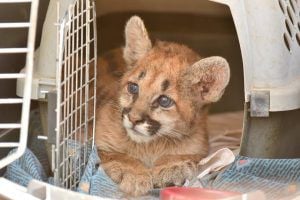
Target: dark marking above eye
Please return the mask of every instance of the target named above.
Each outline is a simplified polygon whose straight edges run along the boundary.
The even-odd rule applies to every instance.
[[[138,79],[140,80],[145,77],[146,73],[147,72],[143,71],[139,74]]]
[[[161,85],[162,91],[166,91],[168,88],[170,84],[169,80],[164,80]]]

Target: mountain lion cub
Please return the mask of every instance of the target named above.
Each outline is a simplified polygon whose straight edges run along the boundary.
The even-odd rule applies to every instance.
[[[96,136],[95,140],[101,160],[101,165],[114,182],[118,183],[121,190],[127,194],[133,196],[145,194],[150,190],[157,187],[164,187],[172,185],[182,185],[185,180],[196,176],[199,169],[198,162],[208,154],[208,136],[206,128],[207,105],[220,99],[229,81],[230,74],[229,65],[224,58],[215,56],[206,58],[202,58],[194,51],[183,45],[162,41],[151,42],[143,22],[138,16],[132,16],[125,26],[125,36],[126,42],[125,47],[113,50],[107,53],[98,60],[97,109]]]

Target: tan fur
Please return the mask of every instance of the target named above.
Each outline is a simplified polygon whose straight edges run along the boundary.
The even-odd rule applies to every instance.
[[[151,48],[152,47],[150,39],[149,39],[147,31],[142,21],[139,17],[135,16],[133,16],[127,23],[125,28],[125,32],[126,42],[124,52],[124,58],[128,65],[128,67],[130,67],[135,64],[136,61],[144,56]]]
[[[128,22],[125,29],[126,46],[123,50],[124,61],[121,57],[121,49],[114,50],[98,60],[98,72],[97,97],[98,101],[96,129],[96,142],[102,161],[102,165],[108,175],[119,184],[121,190],[130,195],[135,196],[147,193],[151,189],[155,187],[164,187],[170,185],[181,185],[185,180],[195,176],[199,169],[197,163],[208,153],[208,139],[206,128],[207,103],[218,101],[229,81],[229,68],[225,59],[218,57],[200,59],[200,56],[186,46],[168,42],[158,41],[152,45],[142,21],[139,17],[134,16]],[[160,128],[151,136],[148,129],[144,132],[135,137],[136,132],[129,130],[124,124],[130,123],[141,118],[145,115],[161,124]],[[165,109],[160,106],[152,107],[160,95],[166,95],[174,100],[174,105]],[[139,84],[139,92],[137,97],[129,93],[127,89],[128,82],[133,82]],[[162,92],[162,84],[167,79],[169,83],[167,89]],[[131,108],[130,113],[122,114],[123,108]],[[125,73],[121,78],[117,73]],[[144,73],[144,78],[140,75]]]

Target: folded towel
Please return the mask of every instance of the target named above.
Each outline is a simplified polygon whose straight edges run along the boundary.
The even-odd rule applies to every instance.
[[[118,189],[118,187],[116,183],[115,183],[109,178],[101,167],[99,167],[100,161],[100,159],[95,148],[94,147],[90,155],[88,162],[81,179],[77,190],[82,193],[94,195],[103,197],[112,198],[121,198],[123,194]]]
[[[24,155],[20,158],[9,165],[7,167],[4,177],[10,180],[23,186],[27,186],[32,179],[35,179],[46,182],[53,183],[53,178],[49,178],[47,177],[41,164],[34,154],[28,149],[26,149]],[[12,149],[9,154],[13,153],[17,150],[16,149]]]
[[[300,192],[300,159],[267,159],[251,158],[242,156],[238,156],[232,165],[224,171],[218,174],[212,174],[201,179],[202,185],[207,188],[231,191],[244,193],[249,192],[256,190],[261,190],[265,192],[267,199],[275,199],[295,194],[296,192]]]

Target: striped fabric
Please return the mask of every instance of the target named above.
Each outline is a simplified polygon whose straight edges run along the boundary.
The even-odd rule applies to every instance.
[[[53,184],[53,178],[49,178],[47,177],[43,168],[41,164],[34,154],[28,149],[27,148],[23,156],[9,165],[7,167],[4,177],[18,184],[23,186],[27,186],[30,181],[30,180],[35,179]],[[9,153],[13,153],[16,149],[14,149]]]
[[[300,192],[300,159],[265,159],[251,158],[240,156],[238,156],[233,164],[224,171],[216,176],[211,175],[203,178],[202,182],[206,188],[210,188],[231,191],[239,192],[243,193],[248,192],[255,190],[263,190],[266,194],[268,199],[274,199],[291,195],[297,192]]]
[[[89,160],[78,187],[78,191],[82,193],[98,196],[110,198],[121,198],[122,194],[118,189],[117,185],[105,174],[104,170],[100,167],[98,167],[100,163],[100,158],[98,157],[97,150],[94,148],[91,153],[90,156]]]
[[[118,186],[106,175],[103,169],[99,167],[100,159],[98,156],[96,149],[93,149],[90,155],[87,166],[83,171],[83,175],[78,186],[77,191],[81,193],[89,194],[102,197],[117,199],[124,197],[124,194],[118,190]],[[7,167],[6,172],[4,176],[9,180],[26,187],[32,179],[47,182],[53,185],[53,177],[47,177],[45,172],[41,164],[37,158],[30,149],[26,149],[25,154],[19,159],[15,161]],[[157,190],[153,190],[148,196],[141,197],[137,199],[151,200],[152,199],[158,199],[159,192]],[[75,160],[79,155],[74,155]],[[78,145],[72,145],[75,147]],[[12,150],[11,153],[16,150]]]
[[[196,178],[186,186],[203,186],[208,188],[239,192],[243,193],[255,190],[265,190],[268,199],[274,199],[292,194],[300,191],[300,159],[264,159],[250,158],[241,156],[237,156],[235,162],[221,172],[215,172],[200,179],[200,184]],[[31,179],[35,179],[53,184],[53,177],[47,177],[49,167],[50,168],[45,148],[45,143],[36,139],[37,136],[42,134],[41,124],[38,111],[31,111],[31,136],[29,146],[32,151],[28,149],[22,157],[8,166],[4,177],[26,187]],[[110,198],[120,198],[124,195],[118,189],[117,185],[106,175],[103,169],[99,167],[100,159],[95,149],[93,149],[90,155],[86,168],[81,170],[83,175],[78,186],[77,191],[83,193]],[[74,156],[74,160],[79,158],[82,151],[78,144],[73,141],[69,141],[68,146],[77,150]],[[153,190],[148,196],[140,197],[138,199],[159,199],[159,190]],[[216,121],[213,125],[220,124],[220,120]]]

